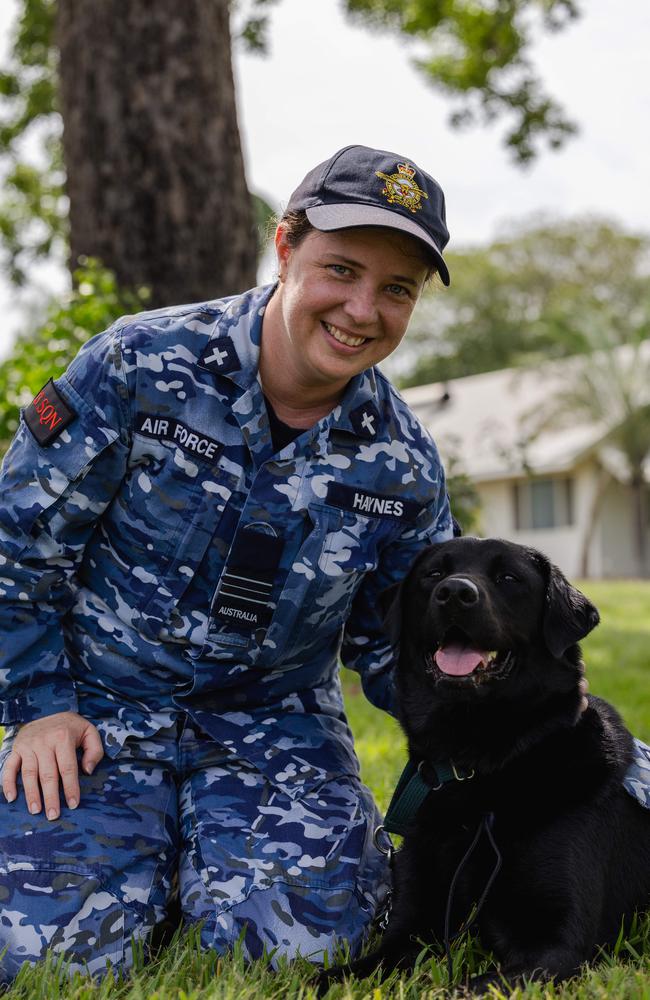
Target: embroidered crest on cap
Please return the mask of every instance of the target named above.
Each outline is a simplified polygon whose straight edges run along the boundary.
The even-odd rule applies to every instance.
[[[428,194],[418,186],[414,179],[416,171],[409,163],[397,163],[397,173],[389,175],[377,170],[375,175],[385,182],[382,191],[390,204],[399,204],[414,214],[423,207],[421,201],[423,197],[428,199]]]
[[[211,372],[221,374],[228,374],[241,368],[241,364],[235,347],[232,341],[226,337],[222,337],[209,344],[199,360],[199,366]]]
[[[153,414],[139,413],[136,418],[136,431],[146,436],[162,441],[170,441],[193,456],[213,461],[217,459],[223,448],[221,443],[201,433],[192,430],[181,422],[169,417],[160,416]]]
[[[380,421],[379,413],[375,405],[371,401],[361,405],[354,410],[350,412],[350,421],[356,433],[362,437],[370,439],[374,439],[378,436]]]
[[[71,422],[76,418],[77,414],[65,401],[55,386],[54,382],[50,379],[24,411],[24,419],[32,434],[41,446],[47,446],[52,443]]]

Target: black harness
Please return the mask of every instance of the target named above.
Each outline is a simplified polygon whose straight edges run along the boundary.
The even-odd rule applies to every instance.
[[[453,979],[453,963],[451,948],[452,943],[466,933],[477,918],[502,865],[502,857],[493,835],[494,814],[488,811],[480,820],[472,841],[458,865],[450,883],[445,912],[444,931],[444,942],[450,985]],[[466,771],[451,762],[433,765],[423,761],[416,765],[413,761],[409,760],[401,775],[385,816],[384,823],[375,829],[374,842],[378,849],[387,856],[392,870],[394,850],[390,834],[403,835],[414,821],[420,808],[429,795],[456,781],[461,782],[474,778],[475,770]],[[459,928],[454,934],[450,934],[450,923],[453,898],[458,878],[485,833],[495,856],[495,864],[477,902]],[[392,909],[392,889],[375,921],[381,931],[386,930]],[[431,784],[425,780],[422,773],[425,765],[435,774],[435,783]],[[388,841],[388,847],[380,845],[380,837],[383,833]]]

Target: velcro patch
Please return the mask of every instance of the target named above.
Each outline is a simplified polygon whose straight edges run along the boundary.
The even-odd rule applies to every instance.
[[[326,502],[331,505],[343,509],[370,516],[395,518],[400,520],[409,521],[415,520],[423,508],[415,502],[404,498],[382,495],[361,488],[333,482],[329,482],[327,491]]]
[[[284,538],[246,527],[237,533],[222,574],[214,604],[214,617],[228,623],[235,631],[253,631],[260,628],[267,629],[273,614],[272,594],[284,544]]]
[[[218,458],[223,448],[221,443],[205,435],[192,430],[181,422],[169,417],[158,416],[153,414],[139,413],[136,418],[136,431],[146,436],[162,441],[169,441],[177,445],[183,450],[196,457],[213,461]]]
[[[358,435],[364,438],[371,440],[376,439],[380,428],[380,415],[378,409],[370,400],[351,411],[349,415],[351,424]]]
[[[211,342],[200,357],[198,366],[214,373],[225,375],[242,369],[234,343],[226,337],[222,337]]]
[[[24,411],[24,419],[32,434],[41,446],[49,446],[77,416],[76,412],[67,404],[55,386],[54,382],[50,379]]]

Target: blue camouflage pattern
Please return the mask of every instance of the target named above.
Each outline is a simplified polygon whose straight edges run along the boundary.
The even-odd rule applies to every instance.
[[[636,738],[634,742],[635,754],[634,759],[626,774],[624,781],[624,788],[632,795],[646,808],[650,808],[650,747]]]
[[[0,835],[0,939],[7,952],[0,962],[0,983],[12,980],[25,960],[38,961],[49,948],[55,956],[65,955],[71,972],[103,973],[109,960],[114,968],[130,966],[134,941],[146,941],[155,924],[163,919],[176,870],[182,907],[188,924],[201,922],[201,943],[222,952],[241,939],[245,954],[252,959],[274,952],[290,957],[299,954],[319,960],[343,939],[356,948],[367,931],[379,893],[386,890],[387,876],[383,857],[371,847],[371,831],[379,820],[369,792],[355,777],[345,776],[312,787],[296,802],[283,784],[269,782],[252,764],[238,759],[178,714],[175,724],[148,740],[128,738],[116,758],[104,757],[92,776],[81,775],[81,804],[50,823],[42,814],[31,816],[19,800],[4,807]]]
[[[43,447],[23,420],[3,463],[0,485],[0,686],[3,724],[10,727],[62,710],[77,711],[99,727],[108,759],[101,763],[106,773],[129,753],[144,753],[183,718],[210,739],[212,750],[231,762],[215,784],[212,816],[234,822],[229,843],[215,818],[215,840],[228,851],[212,865],[227,900],[263,885],[264,864],[290,874],[282,897],[250,892],[251,910],[220,907],[221,930],[234,933],[246,920],[257,943],[276,940],[279,954],[326,951],[338,934],[357,942],[383,894],[383,868],[370,841],[375,807],[362,785],[338,679],[338,660],[359,672],[366,695],[377,707],[392,710],[394,653],[381,627],[378,594],[402,575],[423,545],[451,537],[452,525],[442,470],[433,441],[387,380],[373,368],[352,379],[339,406],[275,455],[258,370],[263,313],[273,285],[232,298],[127,317],[87,343],[54,388],[76,417]],[[76,940],[107,939],[98,968],[114,953],[112,905],[104,895],[84,904],[95,915],[81,926],[75,900],[81,890],[90,892],[86,865],[95,854],[100,820],[83,835],[78,812],[64,811],[60,824],[72,824],[76,858],[53,894],[43,858],[52,856],[48,845],[29,855],[29,883],[14,889],[15,934],[5,965],[39,957],[47,941],[73,954]],[[29,817],[20,799],[2,806],[2,865],[19,866],[26,829],[51,829],[41,817]],[[262,787],[280,831],[263,846],[263,865],[243,833],[241,812],[231,812],[231,782],[259,819]],[[142,862],[159,888],[135,921],[135,903],[123,918],[125,937],[150,927],[159,912],[168,876]],[[117,894],[111,872],[124,871],[121,841],[113,846],[111,822],[103,846],[108,873],[96,890]],[[125,778],[126,790],[114,789],[120,818],[141,808],[123,802],[123,793],[138,802],[150,784]],[[47,930],[36,931],[44,895],[55,905],[59,887],[67,902]],[[345,858],[327,847],[332,829],[349,841]],[[333,789],[316,819],[306,805],[324,788]],[[97,816],[110,807],[112,788],[98,794]],[[128,832],[122,835],[128,850],[148,840]],[[129,870],[137,884],[138,847]],[[291,873],[284,834],[291,834]],[[151,814],[167,809],[156,799]]]
[[[357,947],[386,891],[385,861],[371,843],[377,810],[362,783],[341,696],[337,660],[358,671],[369,700],[391,711],[395,655],[380,625],[379,593],[399,579],[421,547],[453,535],[441,464],[432,440],[381,372],[371,369],[352,379],[342,401],[332,412],[275,455],[258,370],[263,313],[273,286],[223,300],[127,317],[89,342],[54,387],[76,417],[43,447],[23,421],[4,461],[0,481],[0,690],[6,737],[0,755],[6,759],[17,725],[55,712],[76,710],[99,727],[107,755],[91,778],[82,775],[82,804],[53,823],[27,812],[23,797],[0,806],[1,974],[9,980],[23,961],[37,961],[47,947],[94,971],[130,963],[130,941],[147,935],[162,913],[178,865],[186,920],[205,920],[205,945],[225,949],[244,931],[247,953],[254,957],[264,948],[319,958],[342,937]],[[48,432],[57,430],[49,408],[43,407]],[[636,776],[633,794],[649,785]]]

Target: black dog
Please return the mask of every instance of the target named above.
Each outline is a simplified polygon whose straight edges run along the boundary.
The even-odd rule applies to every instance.
[[[394,859],[394,907],[378,951],[350,966],[324,972],[319,988],[349,972],[363,978],[376,970],[411,969],[424,943],[450,944],[463,924],[471,924],[500,963],[494,974],[475,978],[469,986],[480,991],[493,981],[548,978],[558,981],[575,973],[603,945],[614,943],[626,918],[650,905],[650,814],[625,791],[621,782],[632,756],[633,741],[613,707],[596,697],[585,698],[581,682],[583,667],[578,643],[599,621],[598,611],[540,552],[504,541],[462,538],[431,547],[418,558],[404,582],[391,595],[386,624],[401,644],[397,681],[399,719],[408,739],[409,758],[432,789],[420,806]]]

